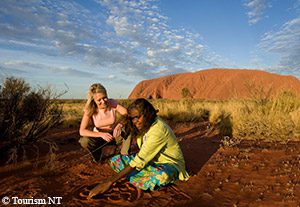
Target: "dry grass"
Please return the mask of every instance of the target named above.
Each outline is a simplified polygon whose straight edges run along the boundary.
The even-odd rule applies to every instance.
[[[300,98],[289,92],[283,92],[272,98],[265,99],[264,101],[255,100],[242,101],[242,106],[239,110],[237,114],[234,115],[234,123],[233,127],[234,131],[234,137],[241,139],[245,137],[249,139],[262,139],[270,141],[280,141],[299,140],[299,121],[300,115],[299,111],[300,103]]]
[[[83,100],[61,100],[61,104],[63,105],[63,127],[74,128],[78,128],[80,124],[81,119],[83,114],[84,104],[85,106],[85,101]]]
[[[274,97],[264,96],[260,95],[247,100],[212,101],[190,99],[174,100],[167,100],[163,99],[155,100],[150,100],[153,105],[159,110],[159,115],[164,118],[179,122],[209,121],[216,130],[224,137],[232,137],[235,142],[246,139],[257,139],[267,141],[280,141],[284,142],[292,140],[300,140],[300,98],[289,92],[283,92]],[[79,127],[84,105],[84,101],[77,101],[76,103],[68,102],[64,103],[64,118],[66,124],[70,126]],[[123,99],[118,102],[126,107],[133,101]]]

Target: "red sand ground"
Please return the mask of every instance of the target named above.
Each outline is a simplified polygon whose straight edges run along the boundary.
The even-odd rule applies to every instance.
[[[153,79],[142,81],[135,86],[129,97],[130,99],[141,98],[151,98],[155,99],[159,98],[174,99],[183,99],[182,90],[187,87],[189,93],[188,97],[196,99],[215,100],[224,100],[238,98],[254,98],[265,93],[267,97],[269,90],[271,95],[277,94],[280,91],[285,90],[292,90],[295,94],[300,95],[300,81],[296,78],[292,76],[286,76],[259,70],[231,69],[210,69],[206,70],[203,70],[196,72],[176,74]],[[260,92],[262,88],[264,92]]]
[[[259,142],[245,142],[235,147],[221,147],[218,136],[207,134],[208,125],[204,123],[187,123],[185,124],[171,124],[178,138],[185,156],[187,167],[192,177],[186,182],[177,181],[173,186],[152,192],[143,192],[136,189],[125,180],[116,183],[110,191],[91,200],[86,199],[88,191],[98,182],[114,173],[107,164],[94,164],[90,162],[90,157],[86,156],[86,152],[82,150],[77,142],[79,137],[77,129],[58,130],[49,134],[48,138],[56,141],[59,148],[55,162],[45,167],[47,156],[41,156],[38,161],[24,162],[13,165],[0,166],[0,199],[7,195],[10,199],[15,196],[19,198],[33,198],[42,199],[51,196],[62,197],[61,206],[141,206],[149,207],[154,206],[188,206],[221,207],[282,207],[295,207],[300,206],[300,143],[292,142],[285,145]]]

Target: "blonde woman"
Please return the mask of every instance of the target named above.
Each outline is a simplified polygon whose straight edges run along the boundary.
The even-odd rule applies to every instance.
[[[84,113],[82,118],[79,132],[82,137],[80,138],[79,142],[83,148],[87,149],[91,153],[94,162],[99,162],[103,157],[103,147],[109,146],[115,146],[116,142],[115,138],[119,137],[123,126],[122,123],[116,123],[116,114],[117,112],[124,116],[127,115],[127,109],[119,104],[116,100],[108,98],[107,92],[103,85],[99,83],[95,83],[90,86],[88,93],[88,98],[85,106]],[[91,122],[93,125],[93,129],[88,129]]]

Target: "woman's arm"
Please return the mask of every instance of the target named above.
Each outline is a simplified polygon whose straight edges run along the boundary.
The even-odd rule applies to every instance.
[[[116,126],[114,129],[113,134],[114,137],[116,138],[120,136],[121,134],[122,129],[124,125],[124,123],[121,123],[124,121],[120,121]],[[116,110],[122,115],[125,116],[127,115],[127,109],[121,105],[117,104]]]
[[[165,147],[167,147],[168,138],[166,132],[163,127],[159,124],[155,124],[155,125],[151,127],[147,133],[143,136],[146,138],[146,141],[142,144],[138,153],[130,163],[131,167],[135,167],[138,171],[145,167],[145,165],[155,158],[155,157],[160,156],[160,154]]]
[[[90,120],[90,118],[86,112],[85,111],[81,121],[79,132],[80,136],[95,137],[100,137],[104,139],[105,141],[109,142],[113,140],[113,138],[111,134],[102,132],[98,132],[92,131],[88,129],[88,125]]]
[[[119,104],[118,104],[116,108],[116,109],[120,114],[124,116],[124,115],[128,115],[126,114],[128,113],[126,108]]]
[[[133,168],[129,165],[126,167],[121,171],[115,175],[111,177],[103,182],[99,184],[94,188],[91,190],[88,196],[88,200],[89,199],[98,194],[106,192],[110,188],[113,183],[124,177],[131,172],[134,168]]]

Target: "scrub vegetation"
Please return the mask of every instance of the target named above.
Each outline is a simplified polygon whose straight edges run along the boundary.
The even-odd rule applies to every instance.
[[[55,95],[50,87],[48,88],[43,88],[39,87],[35,89],[30,87],[31,86],[22,79],[13,77],[7,77],[0,88],[0,141],[1,139],[0,150],[2,156],[7,156],[8,162],[17,162],[21,154],[24,160],[25,159],[28,151],[35,152],[38,158],[39,152],[38,144],[43,143],[49,145],[49,152],[53,153],[55,151],[56,147],[55,143],[44,138],[46,133],[50,130],[60,125],[62,121],[62,105],[55,101],[60,95]]]
[[[159,110],[158,114],[169,121],[178,122],[197,122],[206,121],[210,122],[212,129],[216,131],[224,137],[230,137],[232,142],[237,143],[244,139],[252,140],[275,141],[286,142],[292,140],[300,140],[300,98],[291,92],[287,91],[283,91],[272,98],[266,93],[256,89],[253,93],[252,98],[240,100],[236,99],[224,101],[212,101],[192,99],[171,100],[161,99],[150,100],[153,105]],[[83,112],[84,104],[84,100],[65,100],[64,102],[64,122],[66,126],[71,126],[78,127]],[[122,99],[118,102],[124,106],[128,106],[132,100]]]
[[[186,98],[179,100],[174,100],[160,99],[150,100],[153,105],[159,110],[158,114],[165,119],[172,122],[180,122],[184,123],[199,122],[209,122],[210,130],[222,136],[226,145],[234,145],[243,140],[260,140],[270,142],[274,141],[278,142],[286,142],[300,139],[300,98],[291,92],[287,91],[283,91],[272,97],[270,91],[265,92],[261,89],[253,88],[248,87],[252,92],[252,98],[242,100],[236,99],[224,101],[211,101]],[[8,162],[15,162],[20,154],[26,158],[26,149],[35,149],[36,144],[40,142],[47,143],[51,152],[55,151],[55,144],[50,141],[42,138],[50,129],[57,128],[79,128],[79,126],[83,112],[85,100],[68,100],[58,99],[59,95],[55,95],[50,88],[41,88],[33,89],[22,79],[10,77],[5,80],[0,89],[0,126],[1,152],[9,155]],[[119,103],[126,107],[133,101],[125,99],[118,99]]]

